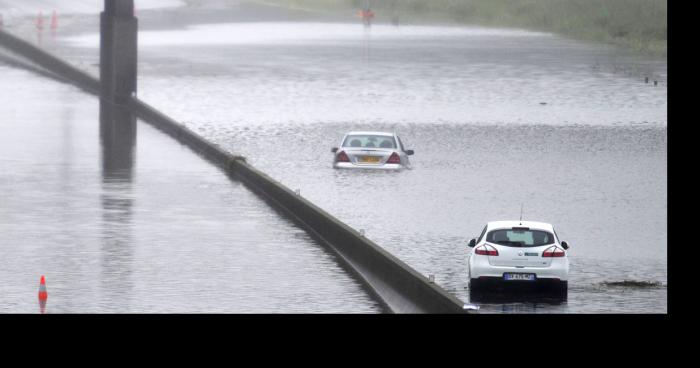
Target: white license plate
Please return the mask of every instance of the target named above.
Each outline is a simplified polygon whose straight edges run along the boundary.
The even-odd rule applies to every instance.
[[[531,281],[535,281],[536,277],[535,274],[514,273],[505,273],[504,275],[504,279],[507,280],[518,280]]]

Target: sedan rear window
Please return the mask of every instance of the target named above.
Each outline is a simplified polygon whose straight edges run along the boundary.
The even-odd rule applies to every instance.
[[[505,229],[493,230],[487,234],[486,241],[489,242],[501,245],[515,247],[536,247],[555,243],[554,242],[554,236],[550,232],[539,230],[531,230],[527,228],[515,228],[511,229]]]
[[[343,147],[373,148],[396,148],[396,143],[394,137],[390,136],[368,135],[348,135],[343,143]]]

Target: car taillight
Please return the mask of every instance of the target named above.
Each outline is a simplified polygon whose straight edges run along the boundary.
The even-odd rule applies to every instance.
[[[548,248],[543,252],[542,257],[564,257],[566,252],[562,249],[557,247],[557,246],[553,246],[549,248]]]
[[[339,162],[350,162],[349,158],[345,152],[344,151],[340,151],[337,155],[336,157],[336,161]]]
[[[499,255],[498,251],[493,247],[489,245],[485,244],[475,248],[475,253],[480,255],[497,256]]]
[[[401,162],[399,155],[395,152],[393,153],[392,153],[388,160],[385,162],[388,164],[400,164]]]

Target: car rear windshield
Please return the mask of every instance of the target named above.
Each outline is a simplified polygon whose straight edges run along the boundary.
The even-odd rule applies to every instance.
[[[348,135],[343,143],[343,147],[371,148],[388,148],[392,149],[396,148],[396,143],[393,136],[367,135]]]
[[[515,228],[511,229],[505,229],[493,230],[487,234],[486,241],[489,242],[501,245],[515,247],[536,247],[555,243],[554,242],[554,236],[550,232],[539,230],[531,230],[527,228]]]

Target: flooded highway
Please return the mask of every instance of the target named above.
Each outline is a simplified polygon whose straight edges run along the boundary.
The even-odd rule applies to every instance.
[[[45,273],[49,297],[45,313],[378,313],[383,311],[361,286],[340,267],[332,255],[313,242],[305,232],[283,218],[240,183],[232,180],[208,162],[150,126],[139,122],[134,129],[125,128],[128,122],[118,121],[113,125],[101,124],[98,99],[69,86],[0,64],[2,79],[0,114],[0,236],[0,313],[39,313],[36,296],[39,276]]]
[[[549,34],[519,30],[445,26],[373,26],[368,32],[358,23],[336,22],[318,15],[242,4],[237,7],[199,7],[140,11],[139,97],[234,153],[245,155],[249,162],[356,229],[423,274],[436,276],[434,281],[467,302],[467,240],[477,236],[487,221],[518,218],[522,204],[525,219],[552,223],[563,240],[569,241],[571,268],[568,302],[554,304],[526,301],[480,303],[483,313],[665,313],[667,309],[667,100],[665,59],[639,56],[604,45],[581,43]],[[292,280],[315,286],[309,304],[297,308],[327,311],[378,312],[378,308],[326,254],[245,190],[222,179],[210,186],[245,199],[250,216],[235,216],[242,209],[234,207],[227,228],[234,232],[223,239],[190,223],[190,217],[171,215],[172,224],[192,231],[191,240],[207,235],[220,253],[232,235],[243,234],[248,217],[281,226],[279,231],[258,232],[269,244],[286,244],[291,233],[295,244],[287,257],[310,256],[296,261],[322,276],[291,276]],[[408,148],[415,150],[412,170],[400,172],[356,172],[332,170],[330,151],[348,130],[396,130]],[[77,17],[67,22],[64,32],[42,40],[48,49],[97,75],[97,17]],[[149,189],[144,174],[159,165],[147,161],[178,145],[168,143],[146,147],[138,142],[130,194]],[[136,306],[126,310],[141,310],[153,300],[143,296],[149,285],[176,299],[185,297],[154,276],[150,284],[133,286],[124,296]],[[206,277],[210,290],[223,282],[221,276],[241,265],[212,272],[181,274],[181,285]],[[173,233],[143,228],[129,230],[127,243],[155,241]],[[204,300],[150,306],[156,310],[211,311]],[[194,186],[188,195],[202,195],[198,201],[219,203],[209,187],[197,188],[197,181],[181,180],[176,192],[185,184]],[[171,194],[158,190],[162,198],[152,203],[153,211],[168,212]],[[163,258],[158,276],[166,277],[165,269],[194,266]],[[194,175],[207,183],[222,175],[214,168]],[[257,281],[283,294],[272,281],[281,278],[268,275]],[[330,301],[323,293],[342,289],[342,297]],[[98,281],[77,279],[91,290],[101,287]],[[240,237],[239,242],[259,245],[262,240]],[[157,257],[136,258],[143,268]],[[96,101],[88,116],[92,124],[97,114]],[[150,132],[139,124],[139,142]],[[209,211],[207,205],[194,205],[185,209]],[[153,131],[147,139],[168,141]],[[44,239],[52,227],[36,229]],[[96,140],[91,165],[98,165]],[[138,150],[151,149],[142,162]],[[316,277],[327,285],[316,291]],[[648,286],[631,286],[623,281],[636,281]],[[250,269],[240,277],[256,278]],[[101,310],[94,299],[85,304]],[[93,231],[95,238],[105,237],[102,231]],[[72,134],[89,134],[75,127]],[[102,188],[99,176],[92,185]],[[659,85],[643,82],[646,76]]]

